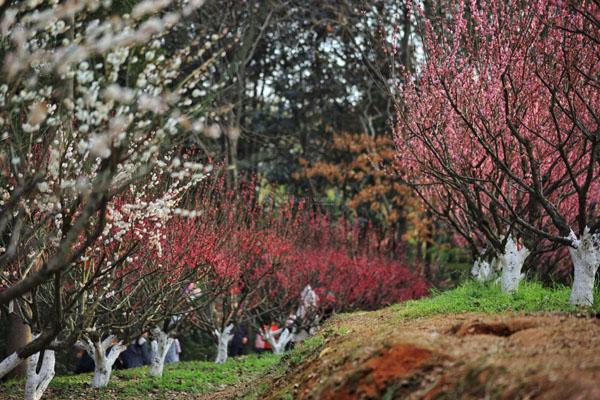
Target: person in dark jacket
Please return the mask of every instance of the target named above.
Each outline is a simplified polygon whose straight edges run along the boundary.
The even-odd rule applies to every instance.
[[[95,363],[94,361],[85,350],[79,349],[78,348],[76,358],[77,356],[77,361],[74,372],[76,374],[87,373],[95,371]]]
[[[119,367],[123,369],[135,368],[151,364],[152,354],[150,344],[144,335],[143,335],[128,346],[126,350],[121,353],[119,357]]]
[[[238,356],[245,354],[248,341],[248,334],[247,329],[245,324],[239,324],[234,332],[234,336],[231,341],[229,347],[229,355],[233,357]]]

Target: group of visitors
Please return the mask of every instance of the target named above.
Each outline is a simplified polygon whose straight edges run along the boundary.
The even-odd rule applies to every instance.
[[[286,345],[285,350],[291,350],[296,343],[300,342],[316,332],[321,318],[317,313],[319,299],[312,287],[308,285],[302,290],[300,305],[295,313],[290,314],[282,328],[276,321],[263,325],[256,333],[254,344],[254,351],[261,353],[273,350],[270,341],[265,337],[268,332],[277,341],[286,328],[292,335],[291,339]],[[157,344],[155,340],[149,341],[147,332],[130,343],[126,350],[121,353],[114,366],[118,369],[134,368],[146,365],[150,365],[154,354],[157,350]],[[229,356],[236,357],[250,352],[250,336],[247,324],[241,323],[236,326],[228,351]],[[94,360],[83,349],[77,349],[77,361],[74,373],[94,372]],[[166,355],[165,360],[166,364],[178,362],[181,351],[181,346],[178,338],[174,340]],[[190,285],[186,290],[195,295],[200,291],[194,285]],[[179,317],[172,317],[174,324]]]
[[[300,297],[300,304],[296,312],[289,315],[282,328],[274,321],[267,325],[263,325],[260,331],[256,335],[254,343],[254,348],[256,352],[261,353],[273,350],[272,347],[265,335],[268,331],[276,341],[286,328],[292,335],[291,339],[286,345],[285,350],[291,350],[294,346],[316,332],[318,328],[321,318],[318,314],[319,297],[309,284],[302,291]],[[238,355],[239,349],[244,347],[248,342],[248,338],[243,327],[244,336],[239,336],[237,331],[234,336],[232,346],[236,350],[229,353],[233,356]],[[335,301],[334,297],[328,294],[327,300],[331,305]],[[236,344],[236,337],[238,341]]]
[[[285,350],[291,350],[296,343],[304,339],[308,335],[303,335],[301,329],[297,329],[296,324],[296,314],[290,314],[287,319],[283,328],[280,328],[278,324],[273,321],[269,324],[262,327],[262,332],[257,333],[254,344],[255,350],[260,353],[272,350],[272,346],[266,338],[264,333],[269,332],[277,341],[283,330],[287,329],[293,333],[292,338],[286,345]]]
[[[254,340],[254,352],[261,353],[272,351],[272,346],[266,338],[265,333],[269,332],[277,341],[284,329],[288,329],[293,334],[291,340],[287,344],[285,350],[291,350],[295,344],[303,340],[311,334],[305,329],[297,326],[297,318],[295,314],[290,314],[287,319],[282,329],[277,322],[273,321],[269,324],[265,324],[256,334]],[[246,324],[241,323],[237,326],[232,339],[229,345],[228,352],[229,356],[235,357],[246,354],[250,351],[249,338],[250,336]]]
[[[246,324],[241,323],[237,326],[232,339],[229,345],[228,351],[228,355],[232,357],[240,356],[246,354],[250,351],[249,340],[250,335]],[[254,341],[254,350],[259,353],[262,353],[271,350],[271,346],[267,340],[266,340],[261,332],[257,332]],[[266,329],[270,328],[272,332],[276,332],[279,328],[277,324],[274,321],[270,326],[266,325],[262,329]]]

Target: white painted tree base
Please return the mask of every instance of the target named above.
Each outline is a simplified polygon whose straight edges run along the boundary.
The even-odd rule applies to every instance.
[[[572,242],[572,246],[568,248],[574,267],[574,276],[572,289],[570,297],[569,303],[580,306],[592,306],[594,302],[593,292],[596,274],[600,263],[600,236],[597,234],[590,234],[589,228],[586,227],[582,236],[579,240],[572,231],[569,237]]]
[[[108,337],[101,341],[94,342],[88,338],[83,341],[78,341],[77,344],[80,348],[84,349],[93,359],[95,363],[95,367],[94,374],[92,379],[91,386],[95,388],[107,387],[111,376],[113,366],[116,360],[122,352],[126,350],[126,347],[122,345],[120,341],[117,342],[115,335],[109,335]],[[110,347],[108,354],[106,352]]]
[[[2,378],[23,362],[25,360],[17,356],[17,352],[13,352],[13,353],[3,359],[0,363],[0,379]]]
[[[265,338],[270,344],[272,348],[274,354],[279,355],[283,354],[288,343],[293,339],[293,334],[286,327],[283,331],[279,330],[275,332],[269,330],[263,333]],[[281,334],[277,340],[274,336],[281,332]]]
[[[165,359],[169,349],[173,343],[174,339],[170,337],[167,333],[158,328],[154,328],[152,331],[152,335],[156,341],[156,348],[153,354],[150,371],[150,375],[154,377],[161,377],[163,374]]]
[[[234,336],[230,333],[233,329],[233,324],[229,324],[222,332],[217,329],[215,329],[213,333],[218,339],[217,356],[215,360],[216,364],[222,364],[226,362],[228,358],[228,345]]]
[[[509,236],[506,243],[504,253],[498,256],[498,261],[501,268],[501,283],[503,292],[511,293],[517,291],[520,283],[524,276],[521,272],[526,258],[531,253],[524,245],[520,250],[514,241],[511,236]]]
[[[482,283],[489,282],[495,279],[496,273],[492,266],[493,262],[491,263],[481,258],[475,259],[475,261],[471,270],[471,273],[475,280]]]
[[[29,357],[27,370],[24,396],[25,400],[39,400],[41,398],[55,374],[55,353],[51,350],[45,350],[39,372],[37,372],[37,368],[39,359],[40,352],[36,353]]]
[[[521,271],[524,264],[525,260],[530,253],[526,247],[519,248],[510,235],[505,245],[504,252],[495,256],[490,262],[482,258],[475,260],[471,272],[472,276],[479,282],[485,283],[496,280],[500,282],[503,291],[510,293],[515,292],[524,276]]]

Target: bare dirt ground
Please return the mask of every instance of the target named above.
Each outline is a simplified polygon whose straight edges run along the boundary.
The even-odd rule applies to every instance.
[[[552,314],[508,314],[492,315],[475,313],[437,316],[413,320],[402,320],[390,310],[337,316],[325,328],[325,343],[311,356],[292,368],[273,385],[266,398],[324,399],[520,399],[600,399],[600,319],[584,315]]]

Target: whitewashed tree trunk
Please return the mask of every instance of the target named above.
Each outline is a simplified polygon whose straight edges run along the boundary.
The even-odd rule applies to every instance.
[[[213,333],[217,337],[218,341],[217,356],[215,362],[218,364],[222,364],[226,362],[228,357],[228,345],[234,336],[230,333],[233,329],[233,324],[229,324],[222,332],[217,329],[215,329]]]
[[[29,357],[27,370],[24,396],[25,400],[39,400],[42,396],[55,374],[55,353],[51,350],[45,350],[39,372],[37,372],[37,368],[39,359],[40,352],[36,353]]]
[[[3,359],[0,363],[0,379],[2,378],[23,362],[25,360],[19,357],[16,352],[14,352]]]
[[[491,263],[486,260],[482,258],[475,259],[475,261],[471,270],[471,274],[472,274],[476,281],[484,283],[494,280],[495,272],[492,266],[495,260]]]
[[[77,345],[83,349],[93,358],[95,365],[94,375],[93,376],[91,386],[95,388],[107,387],[112,372],[112,368],[115,362],[121,353],[126,350],[126,347],[121,344],[121,341],[116,342],[116,337],[113,335],[109,335],[108,337],[101,341],[94,342],[87,338],[83,341],[78,341]],[[109,347],[110,349],[107,355],[106,351]]]
[[[582,236],[579,240],[572,231],[569,237],[572,242],[572,246],[568,248],[574,267],[574,276],[572,289],[569,302],[574,305],[585,306],[592,306],[594,301],[593,294],[596,273],[600,264],[600,238],[598,234],[590,234],[589,228],[586,227]]]
[[[274,332],[267,330],[264,334],[265,339],[269,342],[272,348],[274,354],[278,355],[283,354],[288,343],[293,339],[293,334],[286,327],[283,331],[279,330]],[[281,333],[278,339],[275,338],[275,335]]]
[[[498,260],[501,270],[501,278],[502,290],[509,293],[514,292],[518,289],[520,281],[523,279],[523,274],[521,273],[524,262],[530,252],[526,247],[519,248],[511,236],[509,236],[506,243],[504,253],[498,256]]]
[[[174,341],[174,339],[172,338],[160,328],[156,328],[152,330],[152,334],[157,343],[156,349],[153,353],[150,371],[150,375],[154,377],[161,377],[163,374],[164,365],[166,356],[170,348]]]
[[[296,312],[296,317],[302,319],[308,314],[309,314],[317,308],[319,300],[318,296],[310,284],[305,286],[300,295],[300,304]]]

